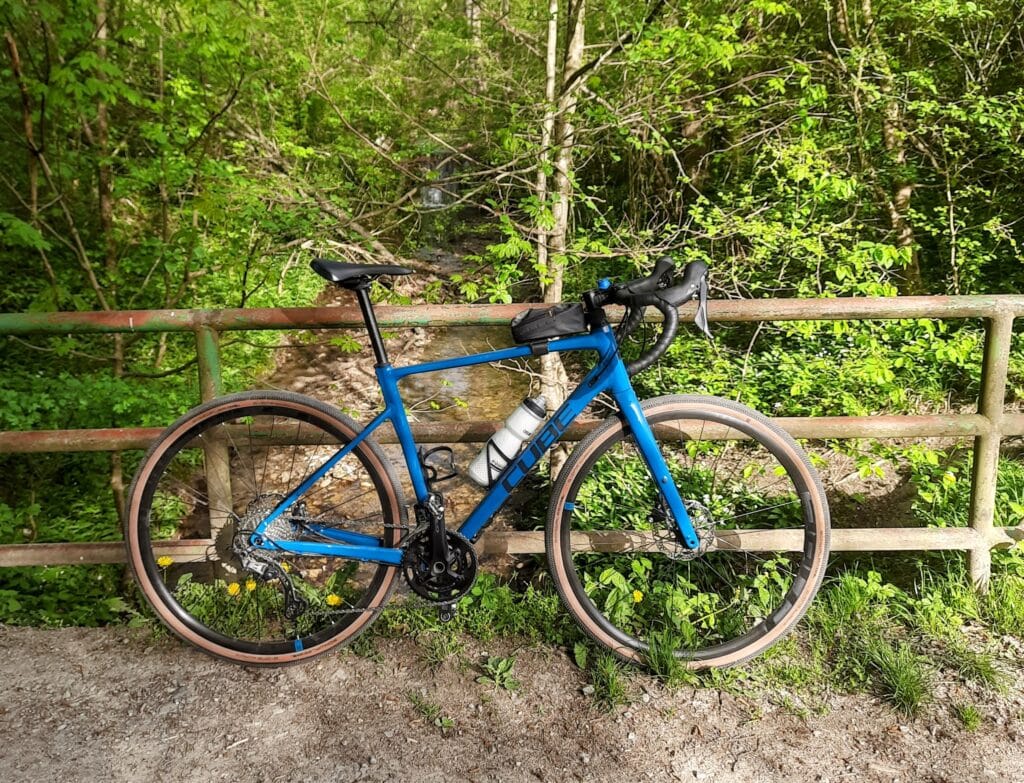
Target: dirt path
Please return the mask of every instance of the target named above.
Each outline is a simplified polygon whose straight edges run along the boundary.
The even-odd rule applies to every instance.
[[[685,781],[1024,781],[1024,731],[1019,694],[1011,695],[1012,717],[988,716],[980,730],[969,734],[948,718],[934,713],[907,724],[885,706],[868,697],[834,697],[826,714],[801,719],[752,700],[707,689],[667,692],[647,676],[633,678],[634,702],[609,714],[595,708],[580,673],[562,652],[547,648],[515,648],[508,640],[486,646],[490,654],[514,655],[522,689],[516,696],[475,682],[482,646],[469,641],[461,663],[428,668],[416,643],[404,639],[381,641],[372,659],[345,652],[289,669],[255,670],[219,663],[171,640],[122,629],[0,629],[0,780],[11,781],[392,781],[678,780]],[[437,706],[453,726],[446,734],[425,719],[412,702]]]

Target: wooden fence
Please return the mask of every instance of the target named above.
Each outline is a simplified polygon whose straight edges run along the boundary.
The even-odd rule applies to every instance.
[[[995,524],[996,484],[1001,442],[1007,437],[1024,435],[1024,413],[1006,411],[1005,398],[1014,319],[1024,314],[1024,296],[933,297],[750,300],[709,302],[709,317],[712,322],[815,320],[924,319],[982,319],[985,329],[981,392],[975,413],[966,414],[783,418],[774,420],[795,437],[813,439],[967,437],[975,440],[969,528],[863,528],[834,530],[834,551],[961,550],[968,552],[970,575],[981,588],[988,584],[992,547],[1008,546],[1024,537],[1024,525]],[[195,335],[198,372],[203,401],[221,394],[221,359],[218,340],[221,332],[269,329],[364,328],[358,308],[353,306],[306,308],[0,314],[0,335],[155,332],[191,332]],[[147,448],[161,430],[146,428],[119,428],[17,432],[0,432],[0,453],[115,451]],[[451,327],[506,323],[528,305],[378,306],[377,319],[382,327]],[[123,545],[115,542],[0,545],[0,566],[124,562]],[[414,436],[421,443],[483,442],[498,428],[495,422],[470,422],[413,424]],[[543,533],[490,531],[482,540],[483,552],[519,554],[543,552]],[[587,427],[578,425],[566,432],[566,439],[578,440]],[[683,319],[692,316],[692,303],[680,310]],[[388,443],[390,433],[384,429],[379,440]]]

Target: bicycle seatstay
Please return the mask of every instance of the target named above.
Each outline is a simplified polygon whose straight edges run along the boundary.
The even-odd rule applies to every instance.
[[[687,546],[697,547],[697,539],[688,515],[648,425],[617,349],[615,335],[607,324],[587,334],[555,339],[545,344],[545,352],[588,350],[598,352],[598,362],[569,397],[503,472],[482,500],[460,527],[459,533],[474,541],[521,481],[559,438],[565,430],[600,393],[609,392],[615,399],[648,467],[680,528]],[[398,389],[398,381],[409,376],[524,357],[538,353],[534,346],[516,346],[511,348],[398,368],[386,363],[375,368],[386,407],[353,440],[310,475],[262,521],[253,534],[253,543],[266,549],[349,558],[363,561],[399,565],[402,560],[402,549],[383,547],[376,537],[340,530],[328,526],[308,525],[312,531],[338,542],[302,541],[272,542],[263,537],[265,529],[285,512],[339,461],[383,423],[390,421],[396,433],[417,499],[425,502],[428,490],[403,402]]]

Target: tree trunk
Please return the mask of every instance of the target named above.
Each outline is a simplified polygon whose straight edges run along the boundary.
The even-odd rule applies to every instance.
[[[109,157],[109,123],[107,102],[101,98],[97,105],[96,135],[97,151],[99,156],[97,180],[100,224],[104,243],[104,266],[107,283],[107,299],[110,308],[117,309],[116,275],[118,263],[113,214],[114,207],[112,173]],[[122,456],[121,452],[111,452],[111,464],[110,485],[118,516],[124,523],[125,501],[125,491]],[[97,0],[97,57],[102,64],[107,58],[107,45],[108,33],[106,0]],[[112,372],[116,379],[124,375],[124,339],[122,334],[118,333],[113,336]],[[96,71],[96,79],[106,82],[106,76],[101,69]],[[117,426],[117,421],[111,421],[112,426]]]
[[[20,57],[16,41],[10,31],[5,31],[4,36],[11,62],[13,74],[18,85],[22,106],[22,123],[28,152],[27,161],[27,169],[29,188],[29,208],[30,224],[36,231],[41,231],[39,216],[39,189],[38,184],[39,164],[38,157],[42,149],[42,140],[37,144],[34,131],[32,98],[24,79]],[[55,272],[44,249],[40,247],[38,253],[56,301],[58,290],[58,286]]]
[[[887,186],[878,185],[879,197],[884,201],[896,247],[906,250],[909,258],[903,274],[903,293],[908,294],[922,293],[924,289],[914,229],[909,214],[916,183],[907,179],[903,171],[907,161],[907,147],[902,108],[897,97],[895,80],[890,61],[881,41],[873,15],[872,0],[861,0],[859,30],[850,14],[850,10],[846,0],[836,0],[835,9],[838,30],[852,49],[861,51],[869,64],[877,68],[879,76],[879,92],[884,103],[882,114],[882,135],[888,166],[895,170]],[[856,93],[858,87],[854,85],[855,110],[860,115],[859,99]],[[862,155],[862,162],[870,166],[866,157]]]
[[[902,109],[895,94],[895,80],[888,57],[882,45],[873,16],[872,0],[861,0],[863,25],[881,71],[880,90],[886,103],[883,114],[883,141],[889,156],[889,164],[900,170],[906,165],[906,139],[903,126]],[[904,294],[919,294],[924,290],[913,226],[909,218],[910,205],[915,185],[898,172],[893,178],[889,203],[890,224],[895,235],[895,243],[898,248],[907,250],[909,257],[904,276]]]
[[[549,232],[546,221],[546,212],[549,206],[548,171],[551,167],[551,146],[557,108],[555,102],[557,73],[558,35],[558,0],[549,0],[546,54],[545,83],[545,111],[542,127],[535,186],[536,193],[542,216],[536,228],[537,267],[543,281],[548,273],[548,250]]]
[[[470,31],[473,44],[479,49],[482,44],[482,33],[480,0],[465,0],[465,15]]]
[[[585,36],[585,0],[579,0],[568,8],[564,61],[561,71],[561,87],[557,100],[557,109],[552,138],[555,153],[552,189],[552,227],[547,236],[547,277],[543,299],[544,303],[557,303],[562,300],[564,276],[573,190],[572,180],[575,133],[574,116],[577,104],[578,84],[572,84],[572,76],[582,67]],[[542,390],[552,410],[560,406],[567,396],[568,378],[560,358],[557,354],[547,354],[542,359]],[[563,446],[551,451],[551,477],[556,477],[568,455]]]

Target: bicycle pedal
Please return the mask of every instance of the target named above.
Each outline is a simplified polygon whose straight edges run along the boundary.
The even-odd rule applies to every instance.
[[[438,618],[440,622],[446,624],[452,621],[456,615],[457,603],[446,603],[438,605]]]

